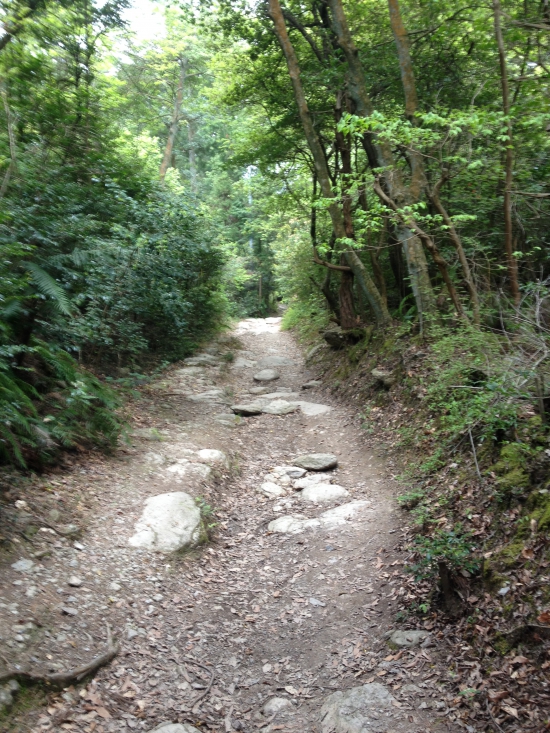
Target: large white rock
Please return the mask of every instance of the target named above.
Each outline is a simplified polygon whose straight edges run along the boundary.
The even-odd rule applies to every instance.
[[[252,416],[261,414],[266,403],[262,401],[257,401],[252,402],[248,403],[241,403],[232,405],[230,409],[237,415],[248,416]]]
[[[241,369],[252,368],[256,366],[256,362],[252,360],[241,357],[237,357],[232,364],[233,369]]]
[[[319,503],[330,502],[345,497],[349,496],[349,492],[344,487],[334,484],[317,483],[309,486],[299,493],[298,496],[301,500],[314,503]]]
[[[201,517],[199,508],[192,497],[184,492],[170,492],[152,497],[146,500],[143,512],[135,527],[135,533],[129,540],[130,546],[164,552],[172,552],[198,544],[201,534]]]
[[[335,692],[327,698],[321,709],[321,725],[322,733],[384,733],[395,728],[392,723],[394,707],[392,706],[395,699],[384,685],[374,682],[362,686],[349,689],[344,692],[340,691]]]

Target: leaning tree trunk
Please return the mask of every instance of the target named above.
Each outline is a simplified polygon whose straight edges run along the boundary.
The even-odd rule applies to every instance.
[[[330,0],[332,27],[339,46],[344,53],[348,65],[349,79],[349,92],[355,104],[357,115],[364,117],[370,116],[373,111],[373,106],[367,91],[366,80],[358,52],[351,35],[341,0]],[[428,272],[428,267],[421,240],[405,223],[401,222],[396,225],[396,237],[402,246],[408,268],[411,285],[415,299],[421,322],[424,315],[433,312],[435,308],[435,300]],[[385,169],[383,176],[385,187],[391,199],[401,206],[412,201],[411,192],[404,186],[400,170],[396,167],[390,146],[386,143],[378,141],[373,135],[367,135],[364,139],[365,149],[371,166]]]
[[[336,200],[332,187],[327,162],[317,134],[314,128],[301,81],[300,72],[296,55],[289,38],[279,0],[269,0],[269,11],[279,43],[285,57],[300,117],[308,145],[312,154],[316,173],[323,197],[331,201],[328,208],[334,232],[338,240],[346,239],[346,232],[342,212]],[[363,289],[371,307],[378,325],[383,327],[390,323],[391,317],[370,275],[357,255],[354,251],[345,252],[346,262],[357,279],[359,286]]]
[[[172,159],[172,153],[179,126],[181,116],[181,107],[183,99],[183,93],[186,74],[186,59],[180,60],[180,73],[171,122],[169,128],[168,135],[163,158],[160,168],[159,175],[161,182],[164,180]]]

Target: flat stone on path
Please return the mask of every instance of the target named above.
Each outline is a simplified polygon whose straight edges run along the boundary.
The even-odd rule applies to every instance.
[[[404,648],[417,646],[422,642],[430,635],[429,632],[421,630],[396,630],[390,637],[390,643],[398,647]]]
[[[263,714],[268,717],[275,715],[288,707],[292,707],[292,703],[288,698],[278,697],[272,697],[265,703],[262,709]]]
[[[246,403],[236,404],[231,406],[231,410],[236,414],[244,416],[252,416],[261,414],[265,405],[264,402],[257,401],[257,402]]]
[[[263,407],[262,412],[265,414],[280,415],[284,415],[289,414],[298,410],[298,406],[296,403],[292,403],[285,400],[278,399],[272,401],[268,404]]]
[[[135,527],[135,533],[129,540],[129,544],[133,547],[165,552],[172,552],[198,544],[201,534],[201,516],[199,508],[191,496],[184,492],[171,492],[152,497],[146,500],[143,512]]]
[[[328,502],[349,496],[349,492],[344,487],[334,484],[324,484],[320,483],[311,485],[306,488],[298,494],[299,498],[304,501],[315,503],[319,503]]]
[[[303,414],[307,416],[316,416],[328,413],[332,410],[332,407],[326,405],[304,401],[301,401],[298,403]]]
[[[312,380],[308,382],[307,382],[302,385],[302,389],[313,389],[322,386],[322,381]]]
[[[171,723],[163,723],[150,731],[150,733],[199,733],[199,730],[193,726],[189,724]]]
[[[269,393],[270,387],[266,387],[256,386],[258,387],[253,387],[248,390],[249,394],[260,395],[264,395],[267,393]]]
[[[334,468],[339,464],[336,456],[332,454],[316,453],[302,455],[293,460],[294,465],[298,466],[307,470],[321,471]]]
[[[211,464],[220,464],[225,467],[229,467],[229,464],[227,456],[224,452],[214,449],[200,449],[198,453],[199,458],[206,463]]]
[[[260,491],[269,498],[277,498],[286,494],[284,488],[279,485],[271,481],[267,481],[262,483],[260,487]]]
[[[239,369],[252,368],[257,366],[257,362],[241,357],[237,357],[231,366],[235,369]]]
[[[211,366],[215,366],[219,365],[219,359],[213,355],[207,354],[200,354],[193,357],[190,357],[184,360],[184,363],[190,366],[199,366],[204,365]]]
[[[389,733],[394,727],[391,722],[393,706],[395,699],[384,685],[375,682],[361,686],[349,689],[344,692],[340,691],[335,692],[327,698],[321,709],[321,727],[322,733],[374,733]]]
[[[280,378],[280,373],[273,369],[264,369],[257,373],[253,375],[253,380],[261,382],[266,382],[273,381]]]
[[[317,528],[324,527],[331,528],[345,523],[355,515],[357,511],[368,505],[371,502],[358,500],[335,507],[322,513],[318,518],[306,519],[298,515],[286,515],[278,518],[272,521],[268,524],[268,531],[273,532],[287,534],[294,534],[299,533],[309,528]]]
[[[308,476],[306,476],[295,481],[294,484],[294,488],[297,490],[306,488],[313,485],[321,483],[330,484],[332,476],[330,474],[319,473]]]
[[[283,366],[292,366],[295,362],[287,357],[281,356],[268,356],[261,359],[258,363],[258,365],[261,369],[278,367]]]

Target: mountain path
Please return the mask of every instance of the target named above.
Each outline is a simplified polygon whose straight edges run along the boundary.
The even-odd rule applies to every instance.
[[[361,427],[361,418],[352,408],[337,403],[319,387],[301,389],[319,373],[307,365],[291,334],[280,331],[280,318],[248,319],[197,357],[167,371],[134,404],[131,445],[109,458],[94,456],[79,459],[70,470],[34,478],[34,501],[17,485],[8,495],[10,506],[19,502],[14,521],[25,526],[25,518],[50,517],[49,524],[38,522],[31,553],[20,541],[21,554],[3,563],[0,596],[0,649],[6,663],[53,671],[77,666],[105,650],[107,623],[121,642],[119,655],[84,685],[69,687],[46,707],[14,713],[0,730],[41,732],[66,730],[87,733],[134,730],[149,732],[162,724],[181,723],[162,733],[190,733],[196,730],[325,733],[421,733],[459,729],[451,721],[440,678],[446,669],[439,642],[422,630],[420,645],[393,649],[387,644],[398,608],[408,596],[400,577],[405,559],[400,547],[403,519],[396,501],[400,486],[392,473],[392,463]],[[211,541],[185,553],[169,554],[131,547],[129,543],[148,497],[183,490],[199,501],[207,523],[213,524]],[[326,503],[307,502],[277,467],[292,466],[297,455],[328,452],[338,458],[338,468],[325,472],[327,481],[348,491]],[[286,401],[299,400],[331,409],[305,407],[283,415],[234,416],[229,405],[267,399],[248,390],[258,387],[252,376],[275,360],[280,378],[268,383]],[[228,464],[191,461],[200,449],[223,451]],[[57,532],[64,520],[76,517],[85,530],[78,539]],[[266,480],[280,489],[281,497],[268,496],[260,490]],[[327,520],[305,524],[328,511]],[[329,512],[342,504],[350,511]],[[271,531],[286,526],[293,532]]]

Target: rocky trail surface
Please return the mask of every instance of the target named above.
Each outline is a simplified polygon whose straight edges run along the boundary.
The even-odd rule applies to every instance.
[[[2,516],[20,554],[4,559],[0,592],[0,648],[4,665],[14,673],[0,691],[0,706],[16,705],[0,719],[0,731],[69,731],[88,733],[159,730],[163,733],[226,732],[411,733],[458,729],[440,678],[446,667],[443,642],[422,629],[395,629],[395,613],[408,602],[403,577],[404,554],[400,550],[402,520],[395,499],[400,490],[381,448],[368,443],[357,413],[325,396],[313,370],[308,370],[291,335],[280,331],[278,318],[243,320],[233,332],[146,387],[135,407],[131,444],[113,457],[84,457],[68,471],[53,473],[7,492]],[[17,692],[17,673],[56,674],[85,665],[110,650],[117,656],[82,683],[71,680],[60,693],[34,699],[27,689]]]

